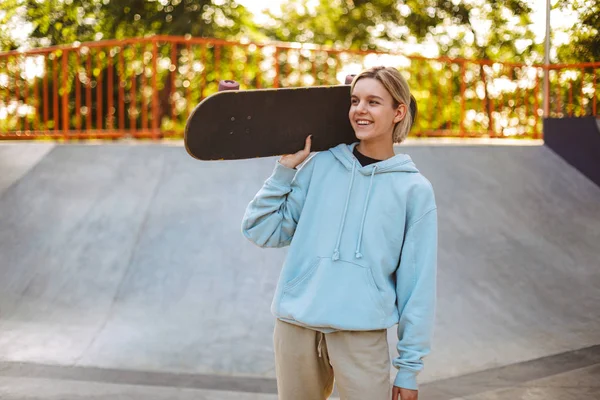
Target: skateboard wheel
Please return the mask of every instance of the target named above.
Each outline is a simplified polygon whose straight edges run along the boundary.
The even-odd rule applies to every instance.
[[[345,84],[347,84],[347,85],[352,83],[352,82],[356,76],[356,74],[349,74],[351,75],[347,75],[345,79]]]
[[[219,91],[235,90],[239,90],[240,86],[238,82],[231,80],[222,80],[219,82],[218,91],[221,92]]]

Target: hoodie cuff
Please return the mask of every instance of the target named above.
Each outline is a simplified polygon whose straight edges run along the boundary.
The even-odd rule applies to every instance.
[[[289,168],[281,164],[277,161],[275,168],[269,180],[270,181],[279,186],[283,186],[287,187],[291,186],[291,184],[298,170],[291,168]]]
[[[418,387],[416,379],[416,373],[409,370],[403,369],[399,369],[394,382],[394,386],[406,389],[414,390],[418,390]]]

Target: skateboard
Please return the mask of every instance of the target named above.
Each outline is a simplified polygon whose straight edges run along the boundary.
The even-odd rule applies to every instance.
[[[350,106],[350,84],[354,76],[349,74],[344,85],[273,89],[239,90],[239,84],[234,81],[220,81],[219,91],[203,100],[192,112],[186,122],[184,141],[187,152],[193,157],[200,160],[233,160],[275,156],[297,152],[303,148],[307,136],[312,133],[312,142],[311,151],[323,151],[342,143],[350,144],[357,141],[349,120],[348,113]]]

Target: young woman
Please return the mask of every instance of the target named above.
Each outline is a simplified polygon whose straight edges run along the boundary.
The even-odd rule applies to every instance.
[[[416,113],[416,107],[405,79],[394,68],[376,67],[360,73],[352,82],[349,118],[359,142],[350,145],[342,144],[307,159],[310,153],[311,139],[309,135],[303,150],[280,158],[272,174],[248,206],[242,224],[242,231],[249,240],[262,247],[290,246],[279,280],[271,309],[276,318],[274,343],[279,400],[325,400],[332,392],[334,377],[342,400],[415,400],[418,396],[416,377],[423,367],[422,359],[429,353],[433,325],[436,288],[437,214],[432,186],[419,172],[408,155],[394,153],[393,144],[406,138]],[[392,387],[390,383],[390,361],[386,329],[398,323],[398,357],[391,362],[398,370]]]

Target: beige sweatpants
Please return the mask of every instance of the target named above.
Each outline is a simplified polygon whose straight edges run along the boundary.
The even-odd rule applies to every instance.
[[[317,331],[276,320],[274,335],[274,344],[278,393],[278,400],[325,400],[332,393],[334,378],[342,400],[391,400],[390,361],[386,330],[370,331],[343,331],[323,334]]]

